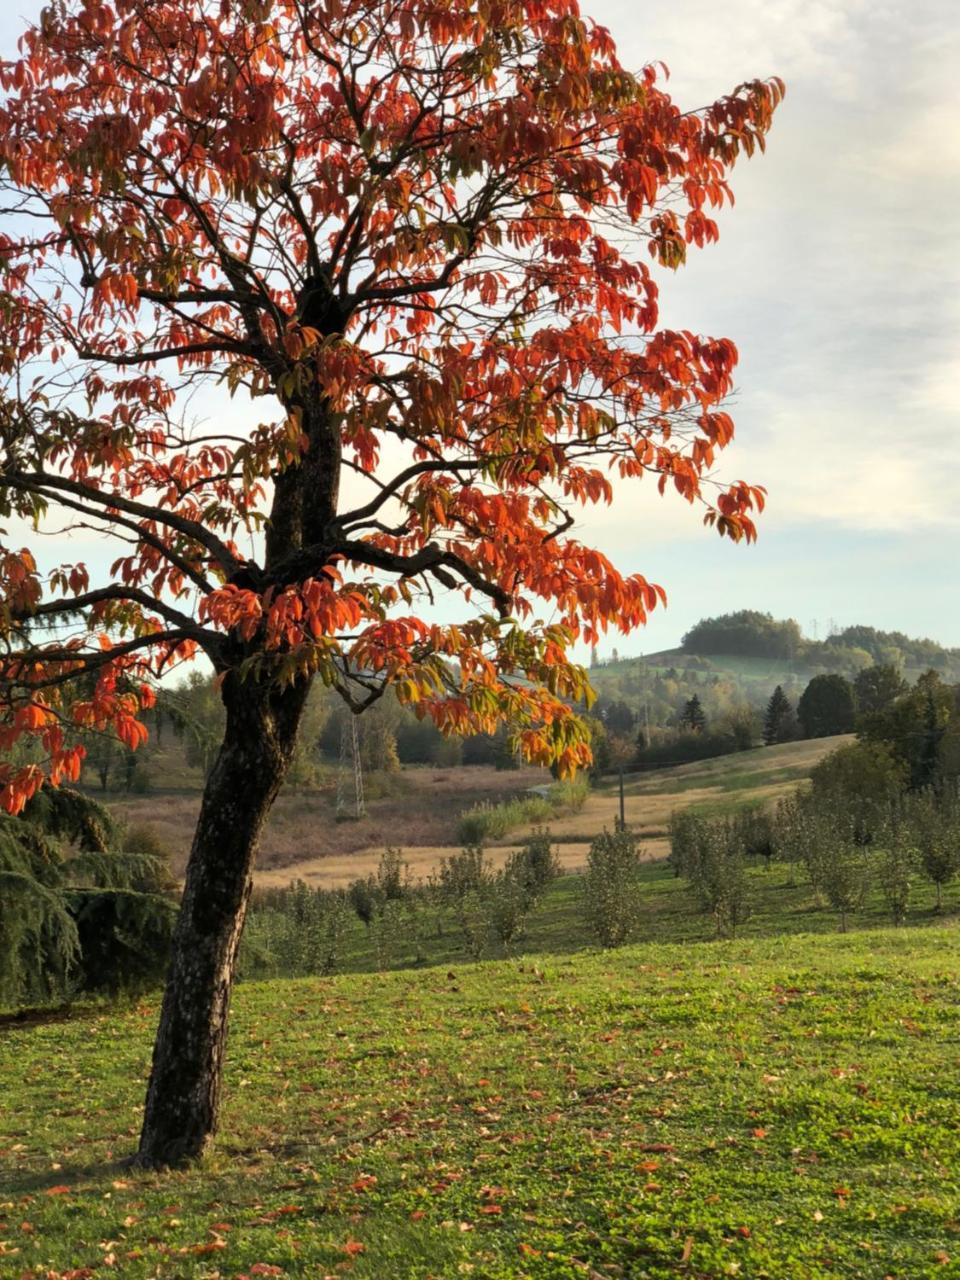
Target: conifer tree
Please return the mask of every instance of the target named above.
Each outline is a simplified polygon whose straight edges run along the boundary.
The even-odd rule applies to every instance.
[[[764,718],[763,735],[764,744],[768,746],[773,745],[783,740],[782,735],[785,726],[792,714],[793,709],[783,690],[782,685],[777,685],[768,702]]]

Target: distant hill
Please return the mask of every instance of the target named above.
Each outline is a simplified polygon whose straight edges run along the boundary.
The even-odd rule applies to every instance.
[[[824,641],[812,640],[804,636],[795,619],[775,619],[768,613],[743,610],[701,620],[683,637],[679,653],[715,659],[720,657],[765,658],[791,664],[791,670],[853,674],[864,666],[884,664],[897,667],[907,675],[934,668],[947,680],[960,680],[960,649],[949,649],[930,639],[910,637],[900,631],[886,632],[861,624],[846,627],[829,635]]]
[[[643,672],[643,684],[653,678],[676,677],[684,685],[718,678],[734,681],[753,703],[780,684],[801,689],[815,674],[842,674],[852,679],[860,669],[875,664],[887,664],[898,668],[910,683],[926,670],[935,669],[947,683],[960,683],[960,649],[947,648],[930,639],[910,637],[899,631],[887,632],[865,625],[853,625],[834,632],[823,641],[808,639],[794,619],[778,620],[768,613],[746,610],[700,621],[684,636],[680,647],[635,658],[602,663],[591,670],[591,677],[597,690],[610,696],[621,696],[626,686],[639,683],[630,675]]]

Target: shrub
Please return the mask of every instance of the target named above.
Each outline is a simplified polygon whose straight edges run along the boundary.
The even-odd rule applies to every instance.
[[[919,867],[926,878],[936,887],[936,911],[942,910],[942,888],[960,872],[960,810],[956,798],[949,796],[938,798],[932,791],[928,790],[907,798],[901,817],[908,830],[917,851]]]
[[[640,895],[638,878],[640,865],[635,837],[628,831],[609,832],[605,830],[590,846],[587,871],[583,879],[584,910],[588,922],[601,946],[610,947],[621,946],[635,929],[639,915]]]
[[[522,854],[516,853],[511,856],[505,868],[496,875],[479,895],[482,904],[486,909],[490,927],[508,953],[514,944],[523,934],[528,917],[536,901],[536,897],[526,879]]]
[[[917,861],[916,851],[905,837],[908,833],[890,828],[887,833],[879,857],[879,876],[882,893],[889,909],[894,924],[898,926],[906,919]]]
[[[457,904],[468,894],[482,888],[491,879],[491,869],[482,844],[478,843],[470,843],[460,852],[452,855],[448,858],[441,858],[439,875],[441,892],[448,903]]]
[[[338,969],[351,906],[347,894],[338,890],[328,891],[308,886],[301,880],[288,888],[271,890],[257,896],[252,903],[241,948],[240,971],[244,977],[330,975]]]
[[[379,900],[378,886],[375,878],[371,875],[365,878],[359,878],[350,883],[346,891],[348,901],[358,917],[367,927],[371,924],[377,911]]]
[[[376,882],[380,895],[386,900],[399,900],[407,896],[410,884],[409,865],[404,860],[400,849],[388,846],[381,856],[376,873]]]
[[[736,819],[717,819],[712,821],[702,820],[690,828],[689,845],[685,855],[683,872],[700,903],[702,909],[713,916],[718,936],[732,936],[747,917],[749,909],[742,833],[738,828]]]
[[[525,840],[520,849],[510,856],[506,865],[511,873],[524,887],[533,902],[538,899],[551,882],[561,874],[560,864],[552,845],[549,829],[538,828]]]

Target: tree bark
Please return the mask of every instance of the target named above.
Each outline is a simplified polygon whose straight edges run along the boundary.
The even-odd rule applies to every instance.
[[[236,959],[252,885],[252,873],[261,830],[281,784],[291,758],[309,685],[305,680],[280,692],[228,674],[222,686],[227,718],[223,743],[205,786],[200,815],[191,850],[157,1036],[136,1164],[157,1169],[185,1164],[201,1156],[216,1133],[220,1103],[228,1011]]]

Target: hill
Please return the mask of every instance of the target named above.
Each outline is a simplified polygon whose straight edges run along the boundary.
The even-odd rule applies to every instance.
[[[6,1028],[0,1040],[0,1274],[174,1280],[267,1276],[408,1280],[471,1275],[479,1280],[667,1280],[732,1276],[935,1280],[954,1273],[960,1245],[960,1101],[955,1090],[958,944],[955,927],[637,947],[620,951],[331,979],[241,985],[235,997],[222,1131],[216,1152],[192,1173],[135,1174],[120,1162],[135,1142],[157,1000]]]

